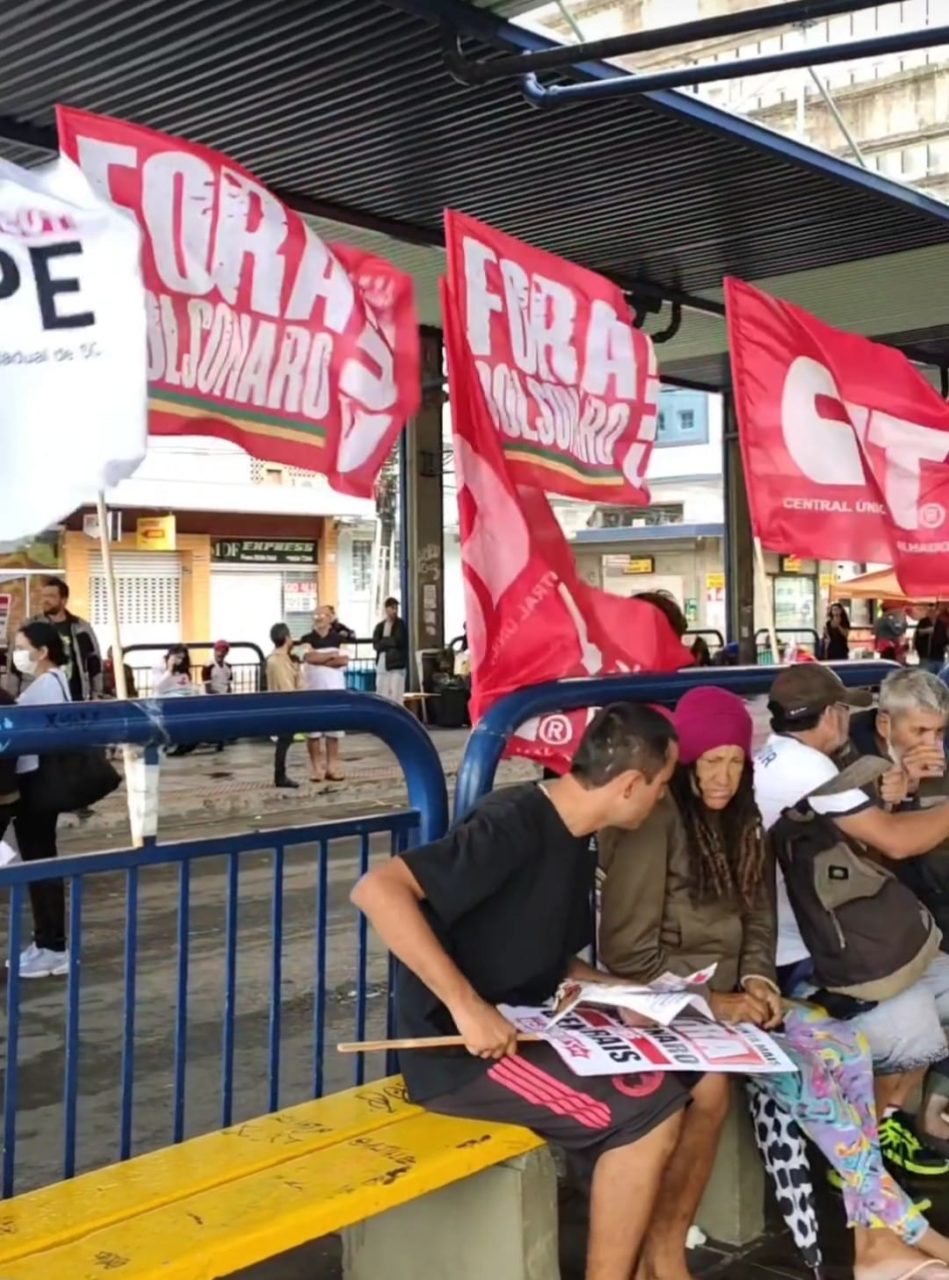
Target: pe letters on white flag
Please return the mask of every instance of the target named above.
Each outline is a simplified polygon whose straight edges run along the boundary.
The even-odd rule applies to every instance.
[[[140,264],[140,232],[132,217],[99,199],[73,162],[61,157],[50,165],[29,171],[0,160],[0,452],[4,494],[0,503],[0,541],[13,541],[38,533],[132,473],[145,455],[147,423],[146,311]]]

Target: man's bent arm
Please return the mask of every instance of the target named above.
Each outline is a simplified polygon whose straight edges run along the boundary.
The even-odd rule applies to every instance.
[[[928,853],[949,837],[949,804],[913,811],[891,813],[875,806],[851,815],[829,815],[844,834],[869,846],[892,859],[898,860]]]
[[[408,866],[397,857],[371,870],[358,881],[351,893],[351,901],[367,918],[392,953],[423,982],[448,1009],[470,1052],[480,1057],[499,1058],[516,1051],[516,1030],[496,1009],[481,998],[440,944],[419,907],[425,895]]]

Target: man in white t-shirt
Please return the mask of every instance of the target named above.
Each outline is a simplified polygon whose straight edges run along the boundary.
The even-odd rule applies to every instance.
[[[922,977],[897,996],[883,1000],[851,1021],[867,1035],[874,1061],[881,1144],[889,1161],[914,1174],[949,1173],[949,1163],[926,1151],[900,1111],[930,1066],[946,1056],[949,1021],[949,956],[937,951]],[[839,774],[831,758],[848,740],[850,707],[871,705],[869,693],[847,689],[829,668],[816,664],[799,664],[783,670],[772,685],[769,700],[773,733],[754,761],[755,796],[766,830],[770,830],[784,812]],[[808,800],[812,811],[827,815],[849,840],[897,860],[925,853],[949,835],[949,805],[917,812],[891,812],[862,790],[845,790]],[[779,922],[778,967],[793,966],[809,957],[779,873]],[[888,919],[880,919],[880,937],[887,937]]]

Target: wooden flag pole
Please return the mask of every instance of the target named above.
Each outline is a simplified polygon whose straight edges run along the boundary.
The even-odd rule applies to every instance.
[[[767,612],[767,627],[772,658],[774,665],[779,665],[780,659],[776,632],[775,628],[773,603],[770,597],[769,587],[762,544],[756,535],[753,540],[758,583]]]
[[[345,1054],[375,1052],[398,1051],[433,1048],[461,1048],[466,1044],[461,1035],[447,1035],[431,1037],[396,1039],[388,1039],[341,1043],[337,1045],[337,1051]],[[527,1033],[519,1033],[516,1038],[518,1043],[537,1043],[543,1038],[538,1035]]]
[[[97,517],[112,641],[113,671],[117,699],[128,700],[128,689],[125,672],[124,653],[122,644],[117,591],[109,532],[108,515],[104,493],[100,491],[97,496]],[[142,825],[137,819],[131,779],[136,771],[138,756],[134,749],[126,743],[122,747],[126,784],[126,789],[131,835],[133,847],[143,846]]]

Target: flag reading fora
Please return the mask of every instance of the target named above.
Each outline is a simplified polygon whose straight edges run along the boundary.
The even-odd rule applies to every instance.
[[[3,498],[0,502],[0,540],[19,540],[54,525],[106,487],[130,476],[144,457],[146,446],[146,328],[139,232],[133,220],[98,197],[72,161],[63,159],[31,172],[0,160],[0,449]]]
[[[470,368],[470,389],[483,403],[500,437],[512,479],[517,483],[588,500],[641,505],[649,501],[643,477],[656,433],[659,385],[652,343],[634,324],[622,290],[599,275],[525,244],[461,213],[445,212],[448,281],[460,321],[459,356]]]
[[[765,548],[807,557],[891,563],[904,590],[924,600],[949,593],[949,407],[899,350],[832,328],[800,308],[774,298],[736,279],[726,279],[727,323],[740,436],[753,528]]]
[[[407,419],[417,410],[420,394],[419,343],[411,279],[382,260],[352,249],[333,249],[249,173],[218,152],[121,121],[60,107],[57,113],[62,150],[78,162],[99,195],[132,212],[143,230],[143,266],[148,314],[149,429],[158,434],[211,434],[232,440],[253,455],[323,473],[339,491],[368,498],[380,468]]]
[[[543,491],[514,481],[515,466],[510,463],[482,400],[471,386],[474,371],[465,356],[458,305],[446,280],[442,284],[445,347],[449,370],[467,630],[472,666],[472,717],[477,720],[497,699],[525,686],[552,680],[643,670],[668,672],[692,662],[664,614],[648,602],[620,598],[588,585],[580,576],[570,547]],[[542,716],[520,726],[509,740],[507,753],[543,761],[560,772],[568,768],[592,711]]]

